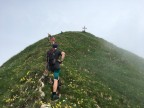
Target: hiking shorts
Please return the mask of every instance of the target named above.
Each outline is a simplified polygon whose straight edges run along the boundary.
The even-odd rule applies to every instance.
[[[60,69],[58,69],[54,71],[54,79],[57,79],[57,81],[60,73]]]

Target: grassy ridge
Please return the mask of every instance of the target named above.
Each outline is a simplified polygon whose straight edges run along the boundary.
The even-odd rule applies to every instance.
[[[57,103],[53,103],[50,99],[50,89],[51,85],[47,84],[44,89],[46,96],[43,102],[51,104],[54,107],[74,107],[93,108],[97,107],[108,108],[114,107],[121,108],[128,107],[135,108],[139,108],[143,106],[144,92],[144,87],[143,83],[144,79],[144,69],[143,67],[144,63],[143,59],[129,52],[119,48],[106,41],[91,34],[86,32],[67,32],[55,35],[57,42],[59,43],[60,49],[66,52],[66,58],[62,67],[61,77],[63,82],[62,89],[62,98]],[[41,40],[28,47],[20,53],[15,56],[5,63],[0,69],[0,107],[5,108],[11,107],[14,108],[39,108],[42,102],[40,101],[39,94],[36,89],[38,85],[38,80],[44,71],[46,51],[50,48],[47,38]]]

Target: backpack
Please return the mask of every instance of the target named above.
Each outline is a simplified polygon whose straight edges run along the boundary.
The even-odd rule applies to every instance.
[[[52,50],[51,48],[49,52],[48,50],[48,56],[47,54],[48,59],[47,57],[49,65],[52,65],[50,66],[55,65],[57,59],[56,58],[56,53],[55,55],[56,51],[56,50],[52,48]]]

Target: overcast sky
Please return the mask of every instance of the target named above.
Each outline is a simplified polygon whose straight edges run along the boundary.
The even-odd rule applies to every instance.
[[[138,55],[144,58],[144,27],[144,0],[0,0],[0,66],[10,58],[18,53],[28,46],[47,36],[47,32],[53,35],[59,33],[62,31],[81,31],[83,26],[87,27],[86,31],[91,33],[112,43],[121,48],[125,49]]]

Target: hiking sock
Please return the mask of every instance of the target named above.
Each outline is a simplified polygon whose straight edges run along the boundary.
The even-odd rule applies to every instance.
[[[56,92],[53,92],[52,94],[53,96],[56,95]]]
[[[53,100],[53,96],[56,95],[56,92],[52,92],[51,97]]]
[[[57,92],[53,92],[52,95],[52,99],[53,101],[59,99],[59,96],[55,93]]]

